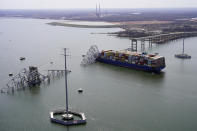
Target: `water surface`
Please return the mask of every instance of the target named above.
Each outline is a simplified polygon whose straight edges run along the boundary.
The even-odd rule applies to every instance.
[[[182,40],[180,40],[160,45],[154,45],[152,49],[147,46],[147,50],[152,53],[157,52],[161,55],[165,56],[167,66],[160,75],[123,68],[105,64],[97,63],[84,67],[80,66],[81,59],[91,45],[96,44],[100,50],[105,50],[110,49],[119,50],[127,48],[131,45],[129,39],[122,39],[104,34],[91,34],[92,32],[98,33],[118,31],[120,29],[91,29],[53,26],[47,25],[50,20],[24,19],[16,19],[0,18],[0,86],[4,88],[9,72],[16,73],[23,68],[32,65],[39,67],[40,72],[44,73],[48,69],[64,69],[63,47],[69,48],[68,67],[72,72],[68,75],[69,97],[69,104],[71,108],[84,112],[87,118],[87,124],[80,126],[72,126],[68,128],[60,125],[54,124],[49,121],[49,111],[57,107],[64,107],[65,103],[65,97],[64,78],[54,79],[49,86],[45,85],[10,94],[0,94],[0,130],[28,130],[32,130],[63,131],[67,130],[72,131],[118,131],[122,130],[127,131],[174,131],[176,130],[183,131],[187,130],[192,131],[196,131],[197,127],[196,123],[197,119],[197,87],[196,89],[197,80],[196,76],[197,72],[197,56],[196,52],[197,48],[197,38],[189,38],[185,39],[185,51],[192,56],[192,60],[183,60],[174,58],[174,54],[181,52],[181,48]],[[82,87],[85,91],[81,94],[78,94],[77,89]],[[18,61],[21,56],[26,56],[26,61]],[[52,60],[55,64],[49,64]]]

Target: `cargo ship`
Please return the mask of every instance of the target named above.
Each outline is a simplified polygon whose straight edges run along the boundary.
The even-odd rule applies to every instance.
[[[96,59],[96,61],[108,64],[110,64],[123,67],[139,70],[147,71],[148,72],[155,72],[159,73],[163,69],[166,67],[165,62],[165,58],[162,56],[157,55],[159,54],[152,54],[142,53],[132,52],[127,50],[117,51],[111,50],[107,50],[105,51],[101,51]]]

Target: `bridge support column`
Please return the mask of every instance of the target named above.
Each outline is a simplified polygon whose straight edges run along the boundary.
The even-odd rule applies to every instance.
[[[144,52],[145,50],[145,39],[141,39],[141,52]]]
[[[137,52],[137,40],[136,39],[132,39],[131,44],[131,51],[133,52]]]

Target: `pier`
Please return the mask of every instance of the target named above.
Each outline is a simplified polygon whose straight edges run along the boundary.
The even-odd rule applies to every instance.
[[[47,76],[51,77],[52,75],[52,77],[59,76],[63,76],[65,71],[66,70],[58,69],[49,69],[51,70],[47,70]],[[67,73],[70,73],[71,71],[72,70],[67,70]]]
[[[133,51],[137,52],[138,47],[137,49],[138,41],[141,45],[141,50],[144,51],[145,47],[145,42],[147,41],[149,43],[149,47],[152,47],[153,44],[161,44],[166,43],[170,41],[176,40],[182,38],[190,37],[194,37],[197,36],[197,32],[177,32],[175,33],[163,34],[151,36],[146,37],[134,38],[130,38],[131,42],[131,51]]]

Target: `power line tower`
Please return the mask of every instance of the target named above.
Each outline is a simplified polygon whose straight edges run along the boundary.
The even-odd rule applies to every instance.
[[[66,54],[67,48],[64,48],[65,64],[65,85],[66,99],[66,117],[64,118],[71,119],[68,117],[72,117],[73,116],[69,115],[68,108],[68,94],[67,81],[67,66],[66,57],[69,55]]]
[[[67,76],[68,71],[67,70],[67,64],[66,57],[69,56],[65,53],[67,53],[67,48],[64,48],[65,64],[65,85],[66,101],[66,109],[60,110],[55,110],[51,112],[50,113],[50,118],[52,122],[68,126],[71,125],[87,124],[86,123],[86,119],[85,114],[80,112],[80,113],[75,112],[70,110],[68,110],[68,97]],[[62,119],[59,119],[59,117],[55,117],[55,115],[62,115]],[[78,117],[78,119],[75,118]]]

